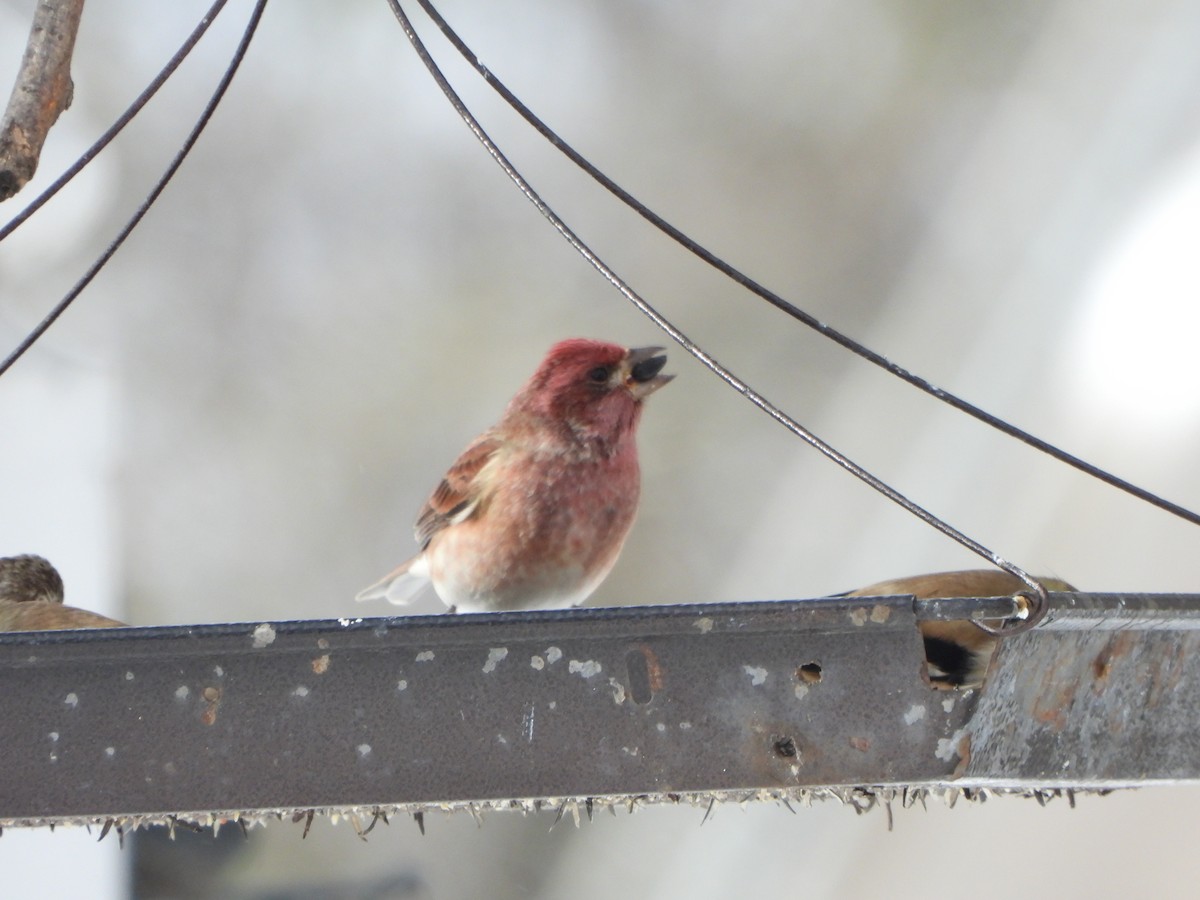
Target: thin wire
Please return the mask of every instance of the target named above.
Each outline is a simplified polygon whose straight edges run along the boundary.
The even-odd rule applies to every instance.
[[[256,0],[249,22],[230,62],[217,87],[181,148],[149,194],[115,238],[68,293],[0,365],[0,377],[28,350],[80,294],[121,246],[159,196],[187,156],[227,90],[247,50],[261,18],[267,0]]]
[[[681,346],[735,390],[780,424],[908,512],[968,549],[1025,582],[1032,591],[1033,615],[1013,628],[1023,631],[1030,627],[1045,609],[1046,590],[1038,581],[1024,571],[912,501],[837,450],[779,409],[693,342],[640,296],[587,246],[546,203],[491,139],[449,83],[423,44],[397,0],[387,0],[407,37],[434,80],[462,119],[491,156],[525,196],[567,241],[581,255],[631,303]]]
[[[229,0],[216,0],[193,31],[159,73],[108,130],[47,188],[24,209],[5,225],[0,228],[0,241],[2,241],[28,219],[95,158],[111,141],[140,111],[184,60]]]
[[[740,285],[827,338],[956,409],[1090,476],[1194,524],[1200,525],[1200,514],[1153,493],[1069,453],[933,384],[833,328],[758,283],[704,247],[644,205],[585,158],[522,103],[477,57],[428,0],[416,0],[463,57],[508,104],[555,147],[606,189],[649,222],[689,251]]]

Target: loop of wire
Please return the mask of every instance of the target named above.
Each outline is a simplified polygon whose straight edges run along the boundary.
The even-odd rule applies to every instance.
[[[1031,630],[1043,621],[1049,611],[1049,597],[1044,587],[1039,582],[1028,591],[1018,592],[1012,596],[1015,611],[1014,615],[997,625],[992,625],[985,621],[973,619],[968,620],[980,630],[990,635],[1000,638],[1014,636]]]

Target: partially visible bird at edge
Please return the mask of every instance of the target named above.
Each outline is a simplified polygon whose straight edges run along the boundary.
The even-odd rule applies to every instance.
[[[427,500],[416,521],[415,532],[421,551],[356,597],[360,601],[385,599],[395,604],[408,604],[429,582],[451,612],[483,612],[574,607],[589,598],[613,568],[636,516],[640,490],[640,472],[635,438],[645,399],[674,378],[661,372],[667,360],[661,347],[630,348],[588,339],[568,339],[555,344],[494,425],[467,446]]]
[[[949,688],[968,688],[982,685],[998,639],[967,620],[927,620],[918,623],[925,650],[929,680],[935,686]],[[853,597],[911,595],[919,599],[1007,596],[1025,590],[1026,584],[1016,576],[1002,570],[964,570],[926,574],[884,581],[838,596]],[[1039,582],[1051,591],[1074,591],[1075,587],[1060,579],[1040,576]]]
[[[122,627],[124,623],[90,611],[64,605],[64,589],[61,577],[53,565],[41,556],[27,554],[0,558],[0,632],[57,630],[93,628]]]

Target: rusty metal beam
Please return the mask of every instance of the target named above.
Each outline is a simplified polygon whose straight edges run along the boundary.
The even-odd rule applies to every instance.
[[[1200,679],[1200,595],[1051,594],[1052,612],[1042,627],[1004,642],[984,691],[934,691],[924,679],[917,619],[1007,612],[1006,599],[914,601],[911,597],[836,599],[486,615],[360,619],[0,635],[0,826],[230,816],[314,809],[420,809],[472,804],[555,803],[564,798],[671,800],[759,796],[809,796],[811,791],[945,787],[1080,788],[1199,779]]]
[[[962,780],[979,785],[1069,786],[1084,783],[1093,787],[1132,786],[1150,781],[1194,781],[1200,779],[1200,623],[1195,595],[1107,595],[1080,596],[1068,611],[1054,614],[1042,630],[1005,640],[1000,647],[970,725],[970,750]]]

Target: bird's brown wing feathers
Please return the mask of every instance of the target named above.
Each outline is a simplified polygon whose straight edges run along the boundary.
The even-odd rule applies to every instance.
[[[478,475],[503,444],[499,439],[489,434],[484,434],[467,447],[451,467],[426,502],[419,515],[415,527],[416,538],[423,550],[427,546],[432,537],[448,525],[465,520],[475,513],[483,496],[485,485]]]
[[[997,639],[966,620],[927,620],[918,623],[930,665],[930,677],[937,684],[970,687],[981,685]],[[1025,589],[1024,582],[1013,574],[999,570],[967,570],[963,571],[932,573],[881,582],[843,595],[849,597],[902,595],[909,594],[922,599],[953,597],[1004,596]],[[1040,581],[1049,590],[1070,591],[1075,590],[1070,584],[1057,578],[1041,577]]]
[[[954,597],[1003,596],[1025,589],[1025,583],[1015,576],[1002,570],[966,570],[960,571],[932,573],[883,581],[842,595],[851,597],[862,596],[912,595],[924,599]],[[1042,576],[1038,579],[1051,591],[1073,591],[1073,587],[1060,579]]]
[[[123,627],[124,623],[90,611],[64,605],[59,602],[40,600],[19,602],[0,599],[0,631],[5,632],[119,627]]]

